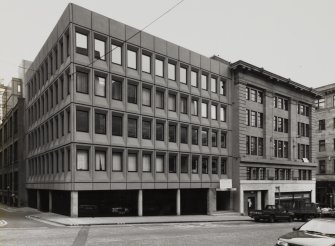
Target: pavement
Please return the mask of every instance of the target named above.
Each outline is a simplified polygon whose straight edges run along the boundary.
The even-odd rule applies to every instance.
[[[219,213],[212,215],[192,215],[170,216],[145,216],[137,217],[139,216],[129,217],[88,217],[74,218],[66,216],[53,213],[38,213],[27,216],[25,216],[29,219],[35,220],[41,222],[61,225],[66,226],[78,226],[101,225],[111,225],[134,224],[150,224],[173,223],[180,223],[215,222],[248,221],[253,221],[250,217],[246,216],[242,216],[237,213],[229,212],[227,213]]]

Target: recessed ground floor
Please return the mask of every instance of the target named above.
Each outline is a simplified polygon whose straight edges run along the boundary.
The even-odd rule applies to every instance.
[[[30,207],[36,208],[42,211],[48,211],[74,217],[125,216],[150,216],[173,215],[185,215],[208,214],[222,210],[232,210],[232,194],[228,191],[221,191],[214,188],[201,188],[197,189],[177,189],[115,190],[74,191],[45,190],[41,189],[28,189],[28,202]]]
[[[321,207],[327,207],[334,208],[335,206],[335,181],[317,181],[316,184],[316,190],[317,194],[316,198],[316,202],[320,204]]]

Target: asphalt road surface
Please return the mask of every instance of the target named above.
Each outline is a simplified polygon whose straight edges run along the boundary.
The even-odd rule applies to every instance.
[[[44,223],[27,219],[24,217],[32,212],[21,212],[11,213],[0,209],[0,245],[32,245],[36,246],[41,245],[70,245],[79,246],[88,245],[97,245],[101,246],[108,245],[144,245],[153,246],[157,245],[162,246],[167,245],[176,246],[181,245],[186,246],[209,245],[213,246],[217,245],[230,246],[273,246],[279,236],[292,230],[292,226],[298,226],[302,222],[285,223],[269,223],[241,222],[197,223],[160,224],[144,225],[93,226],[81,227],[67,227]],[[6,221],[2,225],[2,221]]]

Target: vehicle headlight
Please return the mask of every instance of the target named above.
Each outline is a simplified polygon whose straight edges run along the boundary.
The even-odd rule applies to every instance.
[[[278,246],[289,246],[289,244],[288,243],[281,240],[278,240],[277,243]]]

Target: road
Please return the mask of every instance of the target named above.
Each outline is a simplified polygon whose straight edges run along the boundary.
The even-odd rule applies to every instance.
[[[89,246],[97,245],[101,246],[108,245],[141,245],[152,246],[157,245],[161,246],[168,245],[174,246],[178,245],[189,246],[205,245],[244,246],[260,246],[273,245],[279,236],[290,231],[293,226],[299,226],[301,222],[288,223],[284,222],[280,223],[256,223],[252,221],[239,222],[193,223],[138,225],[98,226],[76,227],[66,227],[48,224],[24,218],[29,212],[12,213],[4,211],[0,209],[0,221],[4,221],[8,224],[0,225],[0,245],[32,245],[36,246],[41,245],[67,245],[80,246],[84,245]]]

